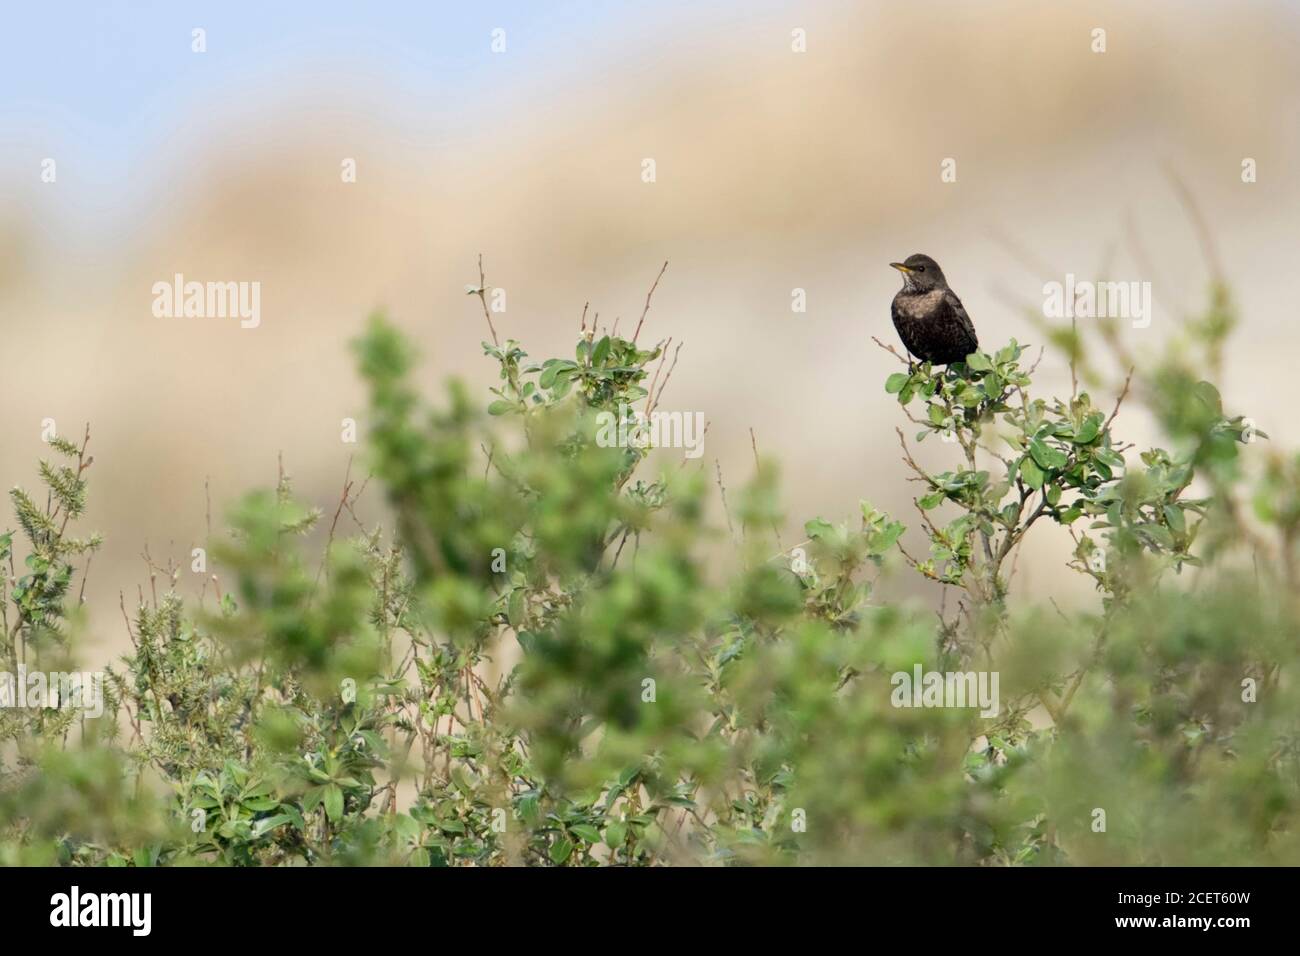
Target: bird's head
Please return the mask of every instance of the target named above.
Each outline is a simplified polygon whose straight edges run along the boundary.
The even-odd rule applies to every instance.
[[[900,271],[903,277],[905,290],[915,292],[924,292],[947,288],[946,280],[938,264],[929,256],[922,254],[913,254],[903,261],[890,263],[892,267]]]

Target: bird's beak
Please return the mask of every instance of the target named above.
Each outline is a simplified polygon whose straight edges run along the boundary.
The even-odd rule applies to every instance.
[[[911,273],[913,270],[902,263],[894,262],[889,264],[891,267],[896,269],[903,273]]]

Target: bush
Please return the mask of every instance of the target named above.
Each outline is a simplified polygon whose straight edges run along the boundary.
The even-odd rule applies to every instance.
[[[1216,289],[1210,314],[1123,383],[1104,383],[1077,329],[1044,329],[1091,388],[1121,393],[1109,411],[1076,386],[1068,399],[1034,399],[1026,348],[1014,342],[946,370],[910,365],[884,383],[915,432],[897,435],[916,482],[921,553],[903,539],[904,524],[864,503],[851,522],[807,521],[805,542],[782,549],[775,470],[769,463],[722,505],[746,534],[726,569],[707,560],[720,534],[705,518],[713,488],[702,468],[670,466],[646,478],[650,448],[596,441],[604,416],[658,405],[663,352],[628,339],[584,332],[573,356],[532,363],[517,342],[484,345],[501,378],[485,414],[456,383],[431,407],[412,384],[412,350],[381,316],[354,346],[371,398],[368,432],[373,482],[384,492],[388,527],[364,527],[353,509],[362,490],[349,480],[326,531],[321,512],[298,501],[287,478],[236,503],[215,554],[218,609],[187,606],[171,574],[129,621],[134,650],[107,674],[103,718],[47,707],[0,710],[0,864],[170,864],[647,865],[680,863],[1163,864],[1297,863],[1296,535],[1300,525],[1300,460],[1275,456],[1248,470],[1255,433],[1200,376],[1233,324],[1226,292]],[[88,432],[82,444],[52,443],[67,464],[41,464],[47,499],[13,491],[27,571],[4,582],[2,653],[12,671],[67,668],[76,631],[72,587],[98,542],[69,534],[85,506]],[[1068,528],[1076,544],[1069,568],[1096,584],[1098,606],[1071,614],[1013,591],[1016,558],[1024,538],[1049,521]],[[998,674],[997,714],[974,707],[898,707],[915,667],[925,672]],[[941,613],[879,600],[881,573],[910,567],[946,594]],[[1125,399],[1153,409],[1171,446],[1137,452],[1113,431]],[[948,445],[950,469],[931,473],[911,454],[923,439]],[[2,536],[0,558],[15,569],[13,535]],[[320,562],[312,530],[328,539]]]

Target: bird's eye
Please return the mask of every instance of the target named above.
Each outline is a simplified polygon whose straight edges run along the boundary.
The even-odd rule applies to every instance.
[[[926,268],[922,265],[917,265],[916,270],[920,272],[924,272]]]

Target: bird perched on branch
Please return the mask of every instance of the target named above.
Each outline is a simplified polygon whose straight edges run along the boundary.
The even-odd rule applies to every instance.
[[[978,349],[978,341],[973,324],[957,295],[950,289],[939,265],[930,256],[915,254],[902,261],[889,264],[902,273],[904,285],[892,301],[892,317],[894,325],[907,351],[923,362],[941,366],[964,361],[967,356]]]

